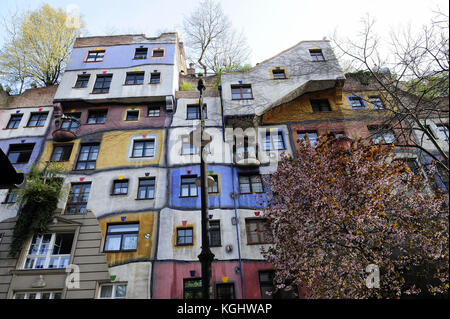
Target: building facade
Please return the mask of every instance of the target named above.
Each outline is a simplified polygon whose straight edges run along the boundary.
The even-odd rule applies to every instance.
[[[47,102],[20,103],[0,110],[0,146],[16,167],[26,173],[33,162],[42,168],[55,161],[67,170],[63,182],[63,193],[48,234],[36,234],[29,239],[18,258],[8,257],[12,233],[20,207],[9,201],[10,190],[1,190],[0,231],[0,298],[93,298],[180,299],[201,298],[201,266],[198,257],[201,251],[200,154],[188,136],[200,125],[199,91],[180,91],[180,80],[196,83],[198,79],[186,65],[183,46],[176,33],[164,33],[154,38],[136,35],[78,38],[61,82],[47,97]],[[275,295],[267,294],[273,287],[273,267],[265,261],[261,249],[271,244],[264,234],[266,222],[260,211],[266,204],[268,190],[261,177],[275,171],[281,154],[296,156],[299,141],[307,136],[312,144],[321,135],[332,133],[352,138],[369,137],[389,143],[395,140],[395,132],[372,134],[374,127],[381,125],[386,114],[378,89],[360,86],[354,79],[345,77],[328,41],[303,41],[246,71],[222,74],[219,88],[213,87],[216,80],[210,79],[203,97],[206,131],[213,139],[205,148],[208,174],[213,181],[208,188],[208,225],[210,246],[214,257],[212,264],[212,298],[302,298],[301,288],[296,293],[281,291]],[[416,154],[408,149],[397,151],[399,157],[416,158]]]

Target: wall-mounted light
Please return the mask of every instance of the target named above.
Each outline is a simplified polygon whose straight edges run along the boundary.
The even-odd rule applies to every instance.
[[[232,225],[236,225],[237,220],[236,217],[232,217],[231,220]]]
[[[227,253],[228,253],[232,252],[233,248],[232,245],[227,245],[225,248]]]

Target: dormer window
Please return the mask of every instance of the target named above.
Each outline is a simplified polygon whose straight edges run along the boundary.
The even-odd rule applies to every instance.
[[[309,51],[313,62],[325,61],[323,54],[321,49],[310,49]]]
[[[145,59],[147,58],[148,48],[136,48],[135,51],[134,59]]]

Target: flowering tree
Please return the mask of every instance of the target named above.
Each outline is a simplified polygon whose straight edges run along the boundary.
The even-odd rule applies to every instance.
[[[403,161],[393,161],[392,146],[368,144],[360,141],[353,143],[348,152],[329,138],[323,137],[314,149],[306,139],[301,141],[297,158],[283,157],[275,174],[265,180],[270,186],[269,202],[263,212],[269,222],[273,245],[262,253],[274,265],[276,286],[281,289],[289,282],[288,288],[295,285],[301,286],[306,298],[388,298],[399,297],[406,294],[418,294],[421,289],[416,280],[426,272],[426,289],[433,293],[448,293],[448,238],[449,232],[448,213],[442,192],[432,191],[425,178],[412,172]],[[368,273],[366,269],[379,269],[379,289],[373,273]],[[374,282],[369,282],[370,275],[374,278]]]

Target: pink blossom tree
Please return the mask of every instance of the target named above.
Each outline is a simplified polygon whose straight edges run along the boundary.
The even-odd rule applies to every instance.
[[[275,269],[275,280],[278,288],[300,286],[305,298],[397,298],[401,296],[418,294],[426,289],[431,293],[448,293],[448,272],[449,260],[448,237],[449,233],[448,212],[445,202],[445,194],[438,190],[433,190],[426,178],[419,174],[414,174],[404,162],[393,160],[392,145],[376,145],[361,141],[354,142],[347,151],[330,138],[322,137],[317,147],[312,147],[307,140],[302,140],[296,158],[284,157],[279,163],[277,171],[265,179],[271,189],[267,205],[263,212],[269,223],[268,230],[274,241],[270,248],[263,249],[263,253]],[[420,278],[425,275],[425,289],[409,278]],[[379,276],[375,273],[365,272],[375,268],[379,270]]]

